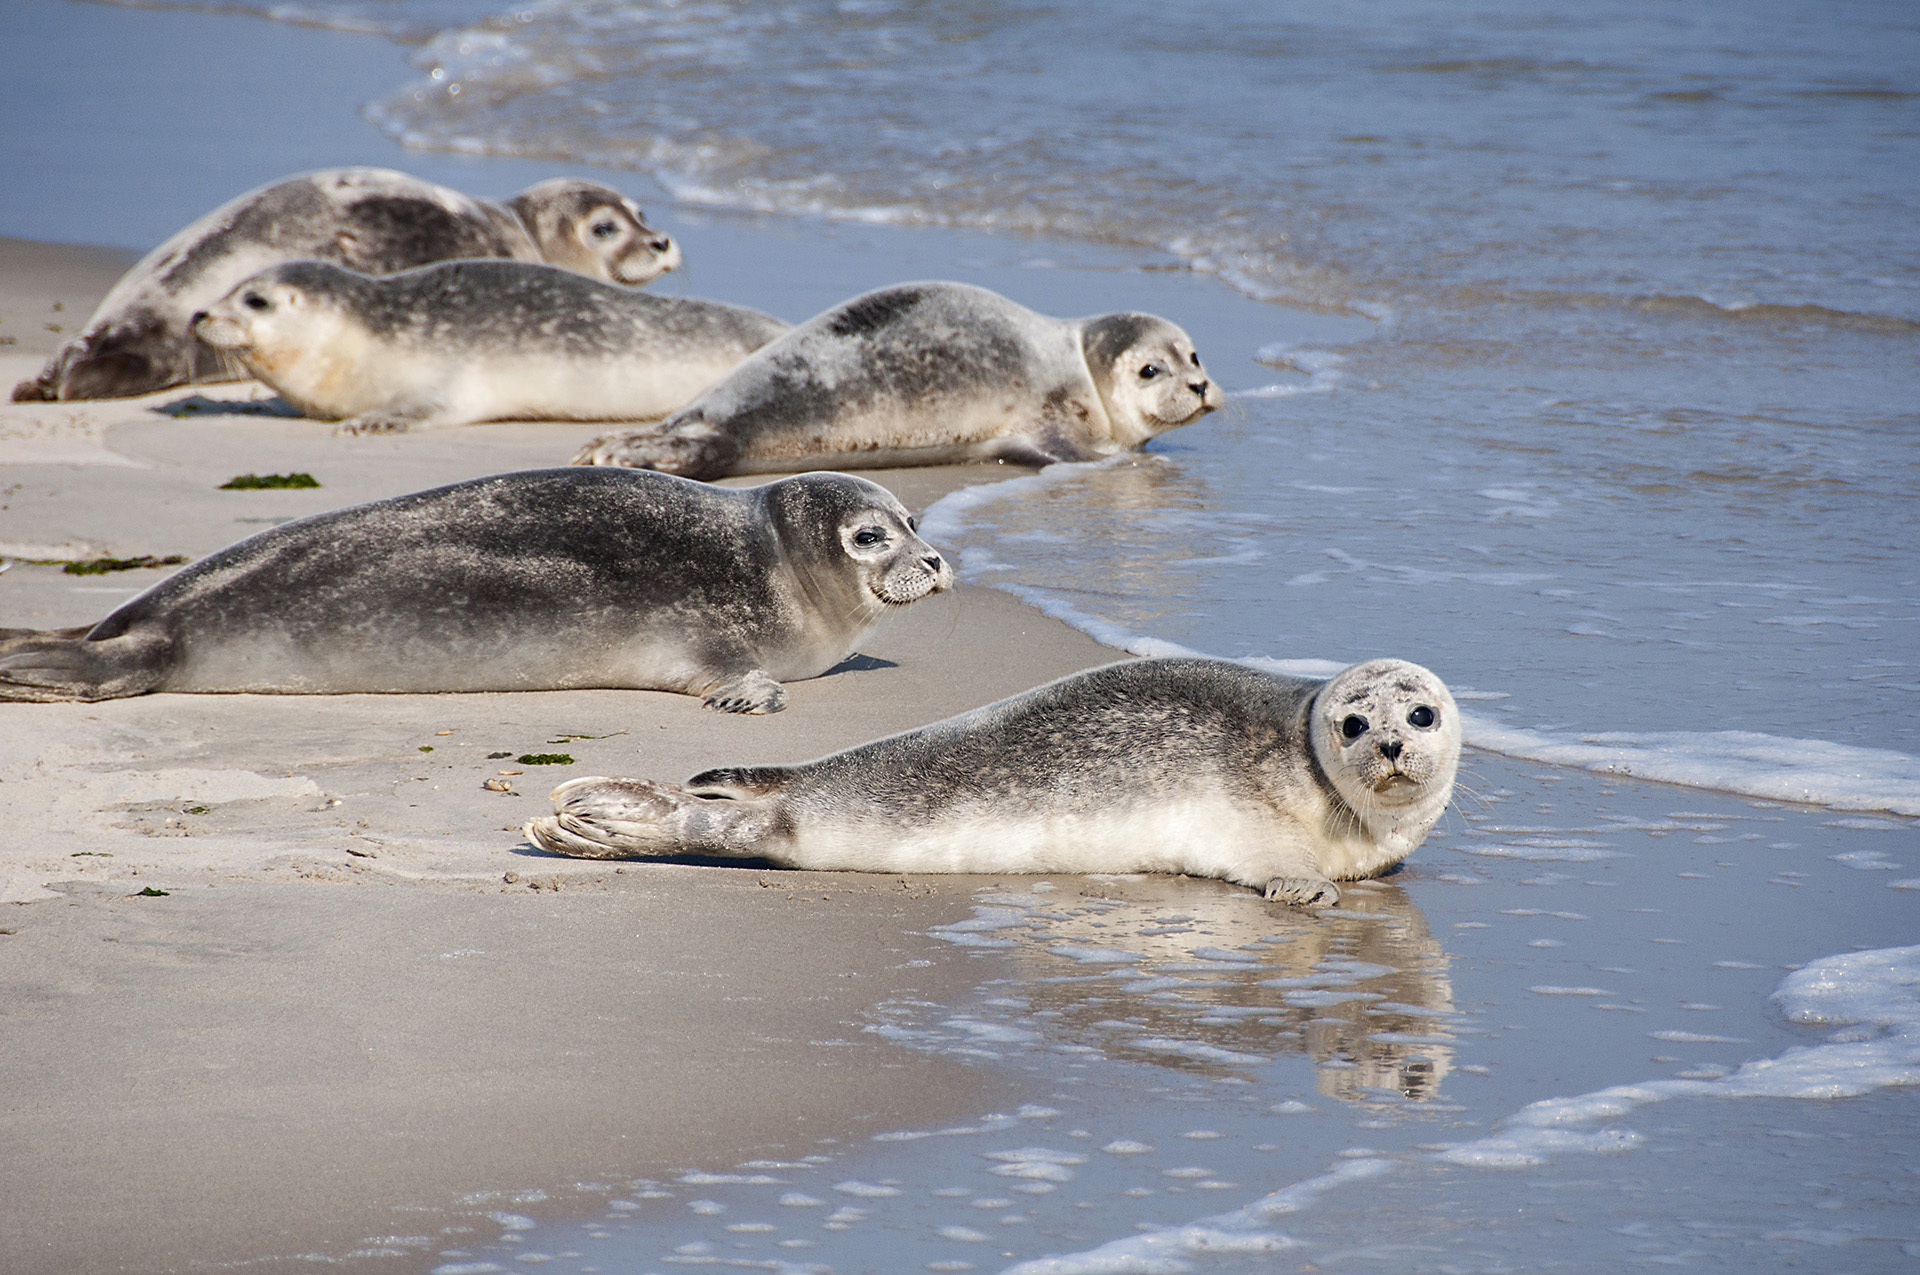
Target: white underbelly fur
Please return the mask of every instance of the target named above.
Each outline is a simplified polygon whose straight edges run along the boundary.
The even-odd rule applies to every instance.
[[[442,395],[449,412],[478,419],[550,418],[586,420],[654,420],[675,411],[729,369],[729,365],[695,359],[653,361],[641,358],[570,361],[548,357],[491,360],[465,365],[456,378],[440,377],[445,383]]]
[[[1169,803],[1100,815],[950,816],[930,826],[906,828],[840,823],[829,818],[804,821],[790,857],[794,867],[923,873],[1187,873],[1261,886],[1275,876],[1322,876],[1304,830],[1222,798]]]

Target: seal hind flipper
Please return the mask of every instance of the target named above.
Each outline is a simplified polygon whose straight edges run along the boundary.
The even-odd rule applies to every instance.
[[[701,417],[681,414],[655,425],[611,432],[589,441],[569,462],[576,465],[602,465],[654,470],[702,481],[727,475],[740,452],[738,443],[722,436]]]
[[[585,777],[564,783],[549,794],[557,813],[529,820],[522,829],[537,846],[553,853],[574,857],[605,859],[693,854],[748,858],[762,853],[766,821],[747,803],[698,796],[678,786],[639,779]]]
[[[139,695],[159,688],[169,662],[171,642],[155,633],[130,634],[92,642],[70,629],[36,633],[24,630],[7,630],[0,644],[0,701],[33,702],[90,702]]]

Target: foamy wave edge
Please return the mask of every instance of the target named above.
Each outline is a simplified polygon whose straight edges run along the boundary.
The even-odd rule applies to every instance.
[[[1761,799],[1920,817],[1920,757],[1894,751],[1750,732],[1559,732],[1512,727],[1479,714],[1463,713],[1464,741],[1470,746],[1523,760]],[[979,577],[1006,566],[962,547],[957,564],[961,577],[1005,591],[1050,616],[1117,650],[1143,657],[1208,655],[1173,642],[1140,633],[1083,611],[1045,590],[1012,581]],[[1036,474],[963,488],[935,502],[922,517],[921,534],[945,549],[957,544],[982,510],[1002,500],[1027,498],[1049,485],[1077,478],[1084,471],[1131,462],[1127,456],[1089,463],[1052,465]],[[1296,676],[1328,677],[1344,666],[1328,659],[1253,657],[1240,662]]]

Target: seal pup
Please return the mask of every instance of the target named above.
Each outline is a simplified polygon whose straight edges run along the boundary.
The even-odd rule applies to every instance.
[[[781,681],[816,676],[847,657],[886,612],[951,586],[949,564],[918,536],[906,510],[887,490],[859,477],[818,473],[735,491],[665,475],[563,467],[495,475],[307,517],[260,532],[180,570],[83,632],[9,632],[0,643],[0,700],[93,701],[156,691],[290,693],[493,691],[586,688],[660,689],[702,696],[710,708],[766,714],[783,706]]]
[[[654,420],[680,407],[790,325],[760,312],[710,301],[656,296],[543,265],[513,261],[448,261],[377,278],[318,260],[278,264],[248,279],[192,321],[192,331],[205,345],[232,357],[308,417],[345,420],[343,430],[354,433],[440,427],[503,419]]]
[[[1163,318],[1128,312],[1067,321],[1041,315],[991,291],[955,282],[899,284],[862,295],[810,319],[761,351],[658,426],[612,433],[587,444],[573,463],[651,468],[695,478],[821,468],[861,468],[998,460],[1031,465],[1098,459],[1141,444],[1220,406],[1223,393],[1211,383],[1186,332]]]
[[[582,778],[554,790],[555,815],[532,819],[524,829],[537,846],[562,855],[603,858],[688,854],[763,858],[787,868],[912,873],[1175,873],[1220,878],[1296,905],[1322,906],[1340,898],[1334,882],[1376,876],[1411,855],[1449,802],[1460,748],[1459,713],[1442,681],[1420,666],[1391,658],[1364,662],[1323,681],[1278,675],[1221,660],[1174,658],[1126,662],[1079,673],[959,716],[800,765],[711,769],[677,786],[636,779]]]
[[[15,385],[13,401],[51,401],[133,396],[187,383],[240,379],[240,368],[194,340],[188,322],[250,275],[276,262],[305,258],[329,260],[369,274],[385,274],[441,260],[481,257],[544,261],[604,280],[638,286],[679,265],[682,253],[671,238],[648,226],[638,205],[611,188],[569,178],[539,182],[503,204],[492,204],[390,169],[346,168],[299,174],[242,195],[180,230],[136,264],[108,293],[78,336],[64,345],[36,378]]]

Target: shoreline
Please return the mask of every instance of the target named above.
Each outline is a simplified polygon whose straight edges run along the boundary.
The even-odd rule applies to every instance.
[[[989,588],[962,586],[891,616],[848,669],[789,686],[789,708],[765,719],[713,714],[689,696],[633,691],[321,696],[157,695],[93,704],[0,704],[0,815],[17,831],[0,854],[0,999],[10,1008],[0,1062],[13,1078],[0,1135],[15,1152],[0,1173],[0,1263],[10,1271],[170,1270],[217,1260],[290,1270],[318,1251],[350,1268],[394,1263],[369,1238],[434,1232],[500,1206],[485,1193],[518,1189],[517,1213],[565,1215],[572,1184],[810,1151],[819,1141],[954,1117],[994,1102],[1012,1081],[860,1034],[882,1001],[958,996],[980,976],[926,930],[962,918],[985,877],[913,878],[570,860],[540,854],[516,830],[555,782],[595,772],[677,778],[718,763],[801,760],[957,712],[1121,655]],[[599,426],[508,424],[353,440],[324,423],[251,412],[265,387],[236,383],[176,388],[143,399],[0,405],[0,546],[14,554],[200,555],[284,518],[499,470],[559,463]],[[83,316],[117,270],[111,250],[54,251],[12,240],[0,250],[41,260],[39,277],[3,276],[0,375],[29,377],[60,338],[44,315]],[[0,623],[46,628],[94,620],[162,571],[67,576],[57,564],[16,561],[0,575]],[[870,472],[917,510],[993,468]],[[313,471],[319,490],[220,491],[233,473]],[[559,738],[577,763],[536,769],[488,760],[487,752],[541,752]],[[503,766],[520,771],[504,795],[480,787]]]

